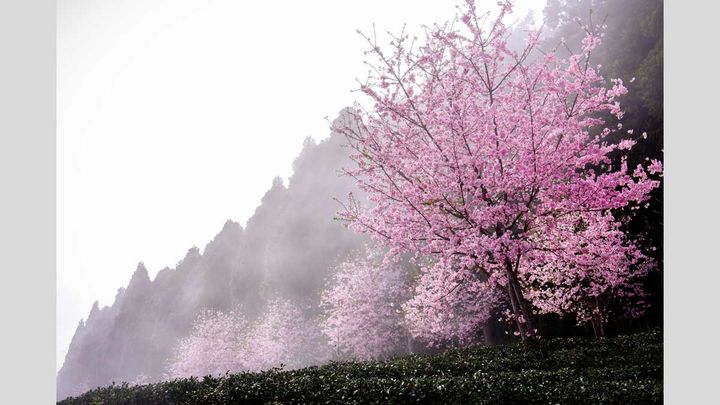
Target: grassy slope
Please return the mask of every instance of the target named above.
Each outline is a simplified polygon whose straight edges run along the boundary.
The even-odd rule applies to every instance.
[[[607,403],[638,404],[662,402],[662,334],[658,331],[602,340],[565,338],[523,344],[451,350],[435,356],[409,356],[387,361],[354,363],[338,363],[292,371],[273,371],[262,373],[242,373],[219,378],[185,379],[140,386],[115,385],[90,391],[79,397],[65,400],[61,404],[205,404],[240,403],[424,403],[523,404],[596,404]]]

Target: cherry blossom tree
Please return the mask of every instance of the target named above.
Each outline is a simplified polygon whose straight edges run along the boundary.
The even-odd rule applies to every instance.
[[[202,313],[197,319],[188,337],[180,341],[175,350],[175,354],[167,370],[167,378],[183,378],[193,376],[199,377],[209,375],[218,376],[223,375],[227,372],[239,372],[246,368],[244,358],[240,350],[247,324],[242,314],[236,311],[228,313],[210,310]]]
[[[245,357],[245,368],[251,371],[259,371],[282,366],[286,369],[293,369],[322,363],[329,359],[330,352],[318,324],[312,319],[306,316],[300,308],[288,300],[278,298],[270,301],[264,313],[254,324],[244,338],[241,349]]]
[[[260,371],[282,366],[287,369],[292,369],[325,362],[329,359],[330,354],[327,343],[316,322],[304,315],[300,309],[289,301],[282,299],[274,299],[269,302],[264,313],[255,322],[249,323],[239,311],[226,312],[216,311],[205,311],[197,319],[192,329],[190,336],[180,341],[166,373],[166,378],[178,378],[210,375],[217,376],[244,371]]]
[[[550,293],[528,292],[524,273],[584,271],[588,279],[624,270],[573,265],[577,240],[569,243],[572,247],[561,253],[562,238],[573,238],[567,232],[554,238],[556,225],[581,215],[589,228],[614,233],[618,228],[608,213],[642,204],[659,184],[660,161],[629,170],[627,163],[613,164],[613,158],[630,150],[641,136],[613,143],[611,135],[622,130],[620,99],[627,91],[621,79],[604,80],[600,66],[591,66],[591,53],[603,38],[599,28],[589,24],[580,51],[564,59],[538,51],[539,32],[530,32],[524,51],[508,50],[506,18],[512,10],[511,2],[501,2],[497,18],[477,12],[474,2],[469,0],[459,21],[428,28],[422,45],[404,33],[393,38],[389,50],[382,49],[374,38],[368,37],[371,73],[360,89],[375,102],[369,111],[356,104],[351,119],[335,121],[334,129],[345,134],[357,165],[346,170],[368,194],[371,204],[367,208],[352,198],[339,214],[354,229],[365,232],[390,248],[390,254],[405,252],[434,257],[462,274],[453,281],[482,280],[506,295],[516,327],[523,338],[536,336],[532,304],[542,308]],[[598,242],[613,255],[627,251],[628,244]],[[555,292],[577,303],[574,294]],[[610,294],[620,291],[616,286],[605,291]],[[555,251],[554,257],[541,253]],[[435,270],[449,271],[445,265]]]
[[[406,273],[399,264],[384,264],[380,261],[369,258],[361,258],[345,262],[339,265],[327,290],[322,293],[321,306],[324,311],[324,318],[322,322],[322,329],[331,345],[342,355],[362,360],[378,359],[408,351],[409,335],[404,323],[404,316],[400,306],[409,298],[410,288]]]
[[[424,341],[430,346],[458,347],[481,343],[480,331],[489,317],[493,309],[497,307],[502,299],[497,290],[466,268],[457,269],[446,259],[442,259],[433,264],[422,268],[422,273],[414,290],[415,294],[404,306],[408,325],[412,335]]]
[[[520,272],[522,281],[528,298],[542,313],[573,314],[579,323],[591,322],[596,337],[604,336],[604,324],[613,310],[620,310],[619,316],[638,317],[645,310],[644,293],[641,280],[654,265],[653,260],[646,256],[619,228],[620,224],[610,214],[590,213],[569,215],[547,227],[547,233],[534,235],[534,242],[542,245],[545,249],[532,251],[532,265],[523,266]]]

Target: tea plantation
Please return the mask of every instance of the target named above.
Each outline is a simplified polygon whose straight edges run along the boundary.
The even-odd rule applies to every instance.
[[[662,403],[663,353],[662,332],[654,331],[600,340],[581,338],[563,338],[501,346],[458,349],[431,356],[412,355],[387,361],[334,363],[323,366],[290,371],[275,370],[262,373],[241,373],[218,378],[182,379],[140,386],[114,385],[89,391],[79,397],[65,399],[59,404],[214,404],[237,403],[269,404],[310,403],[382,403],[519,404],[651,404]]]

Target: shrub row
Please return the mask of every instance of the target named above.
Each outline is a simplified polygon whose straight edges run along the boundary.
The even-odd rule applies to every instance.
[[[261,373],[241,373],[228,376],[181,379],[139,386],[123,384],[94,389],[76,398],[68,398],[59,404],[213,404],[236,403],[461,403],[488,404],[650,404],[662,402],[662,334],[658,331],[606,339],[564,338],[494,347],[481,347],[451,350],[434,356],[413,355],[386,361],[333,363],[323,366],[290,371],[272,370]]]

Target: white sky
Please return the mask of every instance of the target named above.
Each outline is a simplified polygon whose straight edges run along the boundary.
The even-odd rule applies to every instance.
[[[229,217],[244,225],[277,174],[287,179],[305,137],[324,138],[330,134],[324,116],[331,119],[357,96],[355,78],[365,78],[367,70],[362,63],[366,46],[355,30],[372,32],[372,25],[395,32],[406,22],[411,29],[455,16],[454,1],[384,0],[342,1],[288,1],[256,2],[212,0],[61,0],[58,5],[57,180],[57,369],[61,366],[79,319],[86,317],[94,300],[110,306],[118,288],[126,286],[138,262],[143,260],[152,278],[164,266],[174,267],[193,244],[203,249]],[[545,0],[516,0],[515,18],[522,18],[531,7],[539,19]],[[496,0],[477,0],[478,9],[495,8]]]

